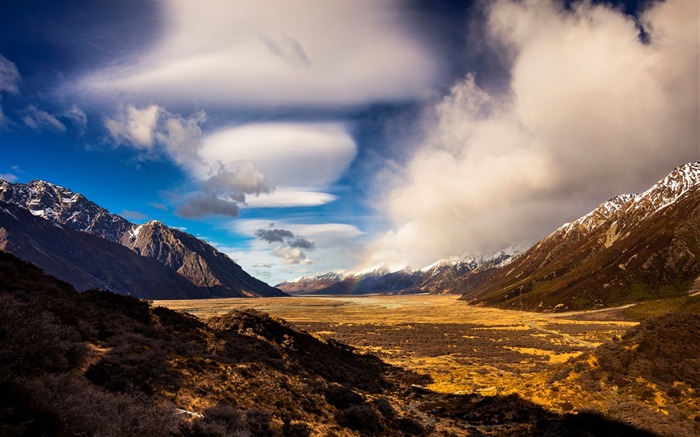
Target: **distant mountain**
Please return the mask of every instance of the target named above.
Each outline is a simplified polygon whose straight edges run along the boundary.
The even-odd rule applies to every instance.
[[[358,273],[328,273],[316,276],[303,277],[293,281],[287,281],[275,286],[290,294],[317,295],[348,295],[385,294],[408,294],[422,291],[416,287],[421,283],[422,273],[408,269],[392,272],[384,268],[379,268],[375,270]]]
[[[566,224],[521,255],[506,267],[497,267],[484,272],[478,277],[463,277],[457,284],[466,291],[462,298],[471,302],[510,308],[533,310],[582,310],[687,293],[700,274],[700,162],[693,162],[677,168],[643,194],[617,196],[604,203],[588,214],[571,223]]]
[[[197,287],[206,288],[208,296],[231,297],[285,296],[283,292],[249,275],[237,264],[227,256],[205,242],[189,234],[168,227],[156,221],[151,221],[141,225],[136,225],[121,217],[110,212],[71,190],[38,180],[23,184],[0,181],[0,202],[12,203],[26,209],[33,215],[61,225],[65,228],[91,234],[111,242],[121,244],[139,255],[157,260],[179,274]]]
[[[522,250],[515,246],[489,256],[475,257],[467,255],[456,256],[443,259],[420,270],[405,269],[396,271],[391,271],[385,267],[378,267],[358,272],[330,273],[315,276],[303,277],[296,280],[281,283],[276,286],[289,294],[318,295],[354,295],[377,294],[446,293],[457,293],[461,290],[454,287],[456,280],[471,272],[507,263]]]
[[[51,275],[72,284],[80,291],[96,288],[100,288],[123,294],[131,294],[138,297],[152,299],[197,298],[209,296],[209,290],[196,286],[166,266],[156,260],[140,256],[123,246],[88,233],[76,231],[33,215],[27,210],[17,205],[0,202],[0,250],[11,253],[38,266]]]
[[[424,274],[423,280],[420,287],[423,291],[433,293],[462,293],[459,282],[463,277],[477,277],[483,272],[495,267],[507,265],[515,259],[529,247],[527,244],[515,244],[496,253],[486,256],[474,257],[470,255],[466,255],[450,257],[443,259],[421,270]]]

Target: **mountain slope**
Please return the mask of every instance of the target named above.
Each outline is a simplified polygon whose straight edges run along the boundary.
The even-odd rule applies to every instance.
[[[192,282],[196,286],[209,288],[212,295],[252,297],[261,296],[271,297],[287,295],[285,293],[249,275],[226,255],[220,252],[202,240],[184,232],[169,227],[157,221],[151,221],[133,229],[132,233],[123,239],[124,244],[140,255],[158,260]]]
[[[156,260],[139,256],[125,247],[90,234],[65,228],[35,215],[17,205],[0,202],[0,250],[11,253],[38,266],[50,274],[74,285],[77,289],[82,291],[94,288],[102,288],[122,294],[131,294],[138,297],[152,299],[209,297],[209,290],[197,287]]]
[[[88,233],[125,246],[140,255],[158,260],[198,287],[208,287],[210,295],[225,297],[282,296],[287,294],[252,277],[231,259],[208,244],[188,234],[168,227],[158,222],[152,221],[140,226],[108,211],[71,190],[42,181],[32,181],[27,184],[13,183],[0,180],[0,201],[11,203],[24,207],[34,215],[74,230]]]
[[[479,279],[463,277],[460,284],[466,291],[462,298],[471,302],[519,309],[538,310],[581,310],[686,293],[700,273],[700,163],[694,162],[677,168],[643,194],[618,196],[602,204],[592,212],[571,223],[565,225],[538,243],[507,266],[488,270]]]
[[[700,435],[700,422],[697,418],[700,411],[700,365],[700,344],[697,340],[700,335],[700,316],[686,313],[671,313],[643,322],[612,342],[606,343],[529,381],[532,390],[538,393],[540,398],[595,408],[614,418],[652,431],[660,435],[679,437]],[[615,399],[606,399],[598,394],[615,390]]]

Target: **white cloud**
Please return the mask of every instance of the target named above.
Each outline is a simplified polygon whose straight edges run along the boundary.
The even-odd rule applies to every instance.
[[[203,135],[201,127],[207,120],[207,114],[203,111],[199,111],[187,118],[171,114],[161,108],[160,112],[166,115],[158,131],[154,133],[154,138],[164,146],[166,154],[177,164],[183,167],[190,172],[200,164],[199,149],[201,148]]]
[[[0,92],[5,92],[11,94],[20,94],[19,88],[22,78],[15,64],[0,54]]]
[[[11,173],[0,173],[0,178],[9,182],[16,182],[18,179],[19,178],[15,175]]]
[[[698,2],[676,1],[655,4],[642,17],[651,38],[648,44],[641,42],[633,20],[606,6],[577,2],[569,12],[557,3],[541,1],[510,2],[503,1],[491,4],[488,23],[490,44],[508,49],[512,61],[510,89],[501,93],[480,89],[471,76],[459,81],[437,107],[437,121],[427,134],[427,140],[393,184],[382,206],[393,222],[393,229],[376,242],[371,261],[419,266],[464,251],[479,253],[494,251],[518,241],[534,241],[614,195],[643,190],[679,164],[698,159],[699,75]]]
[[[307,258],[305,253],[302,249],[298,248],[283,245],[275,247],[272,251],[272,254],[276,256],[281,258],[285,264],[312,264],[311,260]]]
[[[434,80],[438,69],[434,55],[414,34],[406,24],[406,14],[411,12],[399,1],[365,2],[211,2],[169,1],[162,4],[164,28],[162,39],[147,53],[142,53],[137,59],[118,59],[119,67],[111,67],[82,79],[76,87],[100,96],[127,96],[169,104],[195,101],[212,105],[254,107],[275,107],[293,105],[354,105],[377,101],[402,100],[422,95]]]
[[[310,207],[323,205],[337,200],[337,196],[323,192],[313,191],[302,191],[291,189],[283,189],[277,188],[268,194],[261,194],[258,196],[247,198],[245,207],[256,208],[262,208],[266,207],[270,208],[293,207]]]
[[[36,131],[51,131],[61,133],[66,131],[65,125],[59,121],[56,117],[47,112],[40,109],[33,105],[29,105],[23,110],[19,111],[23,123],[28,127]]]
[[[130,145],[138,149],[144,150],[148,150],[152,149],[154,145],[155,131],[158,120],[163,110],[160,106],[153,104],[140,109],[132,105],[122,108],[114,118],[105,118],[105,125],[114,141],[118,143]]]
[[[233,223],[233,227],[236,232],[243,235],[254,237],[257,230],[267,228],[272,223],[277,227],[285,229],[290,231],[296,235],[301,235],[315,242],[318,248],[332,246],[341,242],[361,236],[364,233],[354,225],[339,223],[323,223],[313,224],[293,223],[286,221],[276,221],[260,219],[240,219]]]
[[[81,133],[84,133],[87,126],[87,117],[86,113],[75,105],[74,105],[63,113],[62,116],[71,120],[75,125]]]
[[[251,162],[267,176],[271,185],[318,187],[331,183],[338,179],[356,155],[356,144],[343,124],[337,123],[258,123],[224,129],[206,136],[200,154],[203,160],[210,166],[217,162],[225,163],[242,160]]]

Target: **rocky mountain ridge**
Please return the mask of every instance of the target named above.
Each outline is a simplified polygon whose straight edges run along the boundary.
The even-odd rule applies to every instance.
[[[83,196],[68,189],[40,180],[36,180],[25,184],[0,181],[0,202],[11,203],[26,209],[33,215],[76,231],[88,233],[112,242],[123,245],[139,255],[157,260],[179,274],[197,287],[208,288],[210,296],[231,297],[284,296],[283,292],[247,274],[239,265],[207,243],[189,234],[169,227],[157,221],[150,221],[142,225],[137,225],[115,214],[111,213]]]
[[[674,169],[670,174],[641,194],[616,196],[580,218],[564,225],[517,258],[511,265],[490,269],[479,277],[462,277],[459,282],[464,291],[463,299],[476,303],[531,310],[576,310],[607,306],[686,293],[700,273],[700,162],[693,162]]]
[[[34,215],[17,205],[0,202],[0,250],[11,253],[40,267],[50,275],[70,283],[80,291],[99,288],[122,294],[130,294],[141,298],[156,299],[199,298],[209,297],[210,293],[208,289],[198,287],[171,269],[154,259],[140,256],[124,246],[88,233],[77,231]]]
[[[523,245],[515,245],[491,255],[474,256],[463,254],[442,259],[419,270],[414,270],[410,267],[393,271],[385,266],[378,266],[356,272],[330,272],[318,275],[302,277],[295,280],[277,284],[277,287],[288,293],[308,295],[312,294],[351,295],[374,294],[451,293],[460,292],[454,285],[457,279],[471,272],[476,272],[496,266],[507,264],[521,252]]]

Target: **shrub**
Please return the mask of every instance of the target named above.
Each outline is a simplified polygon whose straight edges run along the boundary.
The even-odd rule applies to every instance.
[[[339,424],[348,428],[362,432],[377,433],[382,430],[382,425],[379,417],[372,407],[364,403],[353,405],[340,411],[336,418]]]

